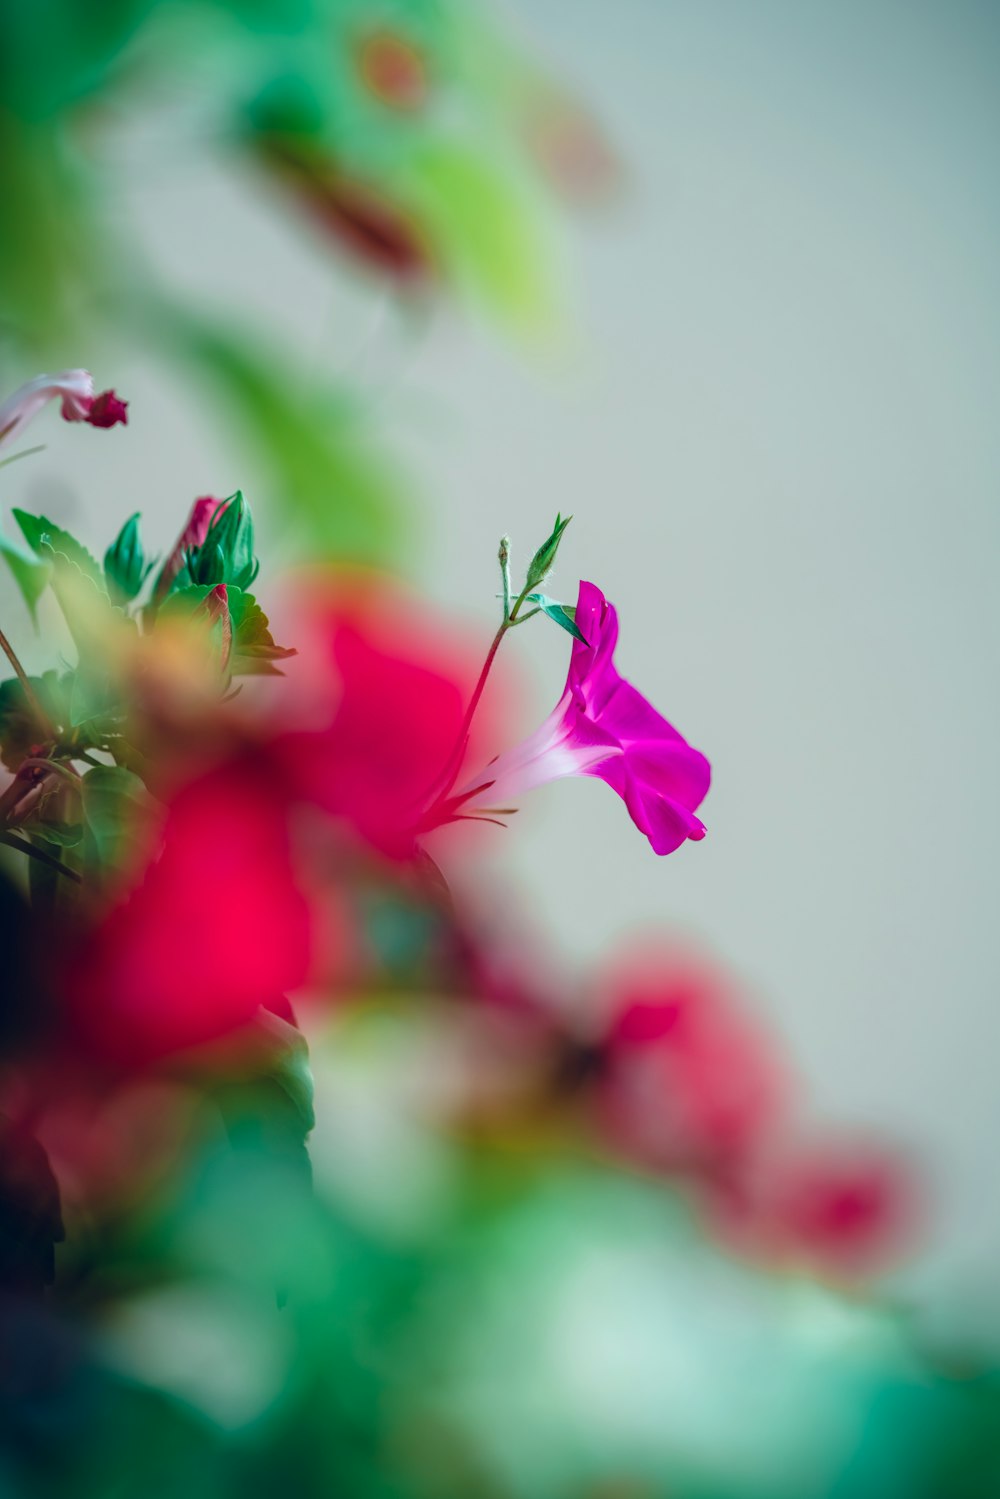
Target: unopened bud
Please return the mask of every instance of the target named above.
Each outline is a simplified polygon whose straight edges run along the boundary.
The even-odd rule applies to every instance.
[[[206,596],[202,606],[211,625],[221,621],[220,662],[223,669],[227,666],[232,648],[232,621],[229,607],[227,585],[220,583]]]
[[[554,563],[563,534],[572,517],[562,518],[557,514],[553,531],[536,552],[526,573],[526,587],[534,589],[544,582]]]

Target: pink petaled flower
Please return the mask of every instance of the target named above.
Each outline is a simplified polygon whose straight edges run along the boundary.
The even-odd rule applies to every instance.
[[[61,399],[61,415],[68,421],[83,421],[100,428],[107,428],[119,423],[127,423],[126,404],[110,390],[95,396],[91,374],[84,370],[76,368],[53,375],[40,375],[19,388],[0,407],[0,446],[8,445],[50,400]]]
[[[534,734],[519,745],[495,758],[481,773],[445,803],[443,808],[450,816],[467,816],[509,808],[526,790],[567,775],[582,774],[601,778],[623,798],[634,822],[657,854],[668,855],[688,839],[700,840],[706,829],[695,813],[710,787],[710,766],[628,681],[620,676],[612,661],[618,634],[617,612],[595,585],[581,581],[575,621],[585,640],[575,640],[565,689],[554,710]]]

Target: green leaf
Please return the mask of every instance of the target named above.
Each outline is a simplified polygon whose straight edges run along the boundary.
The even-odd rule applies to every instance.
[[[171,592],[163,601],[156,614],[157,623],[165,619],[192,617],[215,585],[207,584],[193,584],[189,583]]]
[[[463,143],[440,139],[419,144],[402,166],[398,189],[429,234],[441,262],[454,280],[517,331],[530,336],[548,333],[565,319],[559,296],[560,279],[553,250],[553,236],[546,231],[544,202],[522,178]]]
[[[307,382],[293,369],[283,367],[270,351],[248,342],[243,334],[196,320],[185,310],[170,305],[156,324],[157,334],[189,363],[194,375],[217,390],[220,401],[228,405],[253,449],[245,461],[265,473],[257,488],[265,494],[267,513],[280,520],[281,537],[304,543],[311,557],[346,559],[368,563],[383,563],[400,535],[398,488],[381,446],[365,431],[358,406],[333,389],[319,390],[315,381]]]
[[[0,758],[9,770],[16,770],[42,738],[43,732],[27,699],[21,682],[15,678],[0,683]],[[68,724],[71,676],[62,676],[50,669],[40,677],[28,678],[36,696],[55,726],[60,729]]]
[[[266,1009],[262,1009],[259,1016],[259,1025],[276,1042],[273,1057],[263,1075],[273,1077],[291,1104],[303,1139],[315,1126],[314,1101],[314,1081],[309,1062],[308,1045],[302,1033],[297,1027]]]
[[[53,566],[49,561],[41,559],[21,544],[0,534],[0,548],[29,610],[33,621],[37,623],[37,602],[50,580]]]
[[[117,604],[126,604],[136,597],[149,570],[145,563],[144,551],[139,534],[139,513],[135,513],[126,521],[114,543],[106,551],[104,559],[104,574],[110,596]]]
[[[92,582],[99,593],[108,596],[103,571],[89,551],[70,534],[43,516],[34,516],[16,508],[12,512],[32,550],[44,560],[50,559],[53,553],[76,565],[80,572]]]
[[[130,852],[149,831],[156,814],[156,805],[140,778],[132,772],[119,766],[100,766],[88,771],[82,779],[81,788],[83,812],[88,832],[88,852],[99,867],[106,869],[117,869],[125,862]]]
[[[525,582],[527,588],[535,588],[544,581],[554,564],[562,537],[572,517],[561,518],[558,513],[553,530],[544,543],[538,548],[527,570]]]
[[[575,623],[575,608],[558,602],[539,592],[534,592],[526,596],[528,601],[536,604],[547,616],[582,643],[587,644],[586,638]]]

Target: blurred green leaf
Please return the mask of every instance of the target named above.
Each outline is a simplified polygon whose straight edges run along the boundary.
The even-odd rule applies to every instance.
[[[0,535],[0,550],[5,558],[33,620],[37,623],[37,602],[51,579],[52,564],[38,556],[18,542]]]
[[[528,335],[546,332],[559,322],[560,314],[551,249],[540,222],[541,206],[512,173],[504,173],[496,164],[463,145],[447,142],[423,144],[408,160],[400,175],[399,192],[418,213],[446,267],[464,287],[517,331]]]
[[[258,457],[244,459],[250,472],[262,461],[270,472],[272,530],[280,517],[281,534],[314,557],[372,563],[386,560],[398,535],[399,507],[388,465],[363,431],[359,412],[347,402],[283,369],[271,356],[240,335],[198,319],[183,310],[172,309],[160,325],[164,336],[200,377],[213,386],[233,412],[248,443],[256,447]]]
[[[13,678],[0,683],[0,758],[9,770],[16,770],[40,739],[43,732],[25,695],[24,689],[19,679]],[[48,716],[57,727],[64,727],[69,721],[69,691],[72,678],[49,669],[41,677],[28,677],[35,694]]]
[[[88,771],[83,777],[81,785],[82,805],[89,836],[88,853],[100,869],[118,870],[127,860],[127,853],[148,830],[155,815],[155,802],[138,776],[120,766],[100,766]]]
[[[6,107],[35,121],[57,113],[106,84],[109,74],[122,59],[128,41],[155,5],[157,0],[101,0],[97,5],[83,0],[32,0],[28,3],[4,3],[0,8],[0,91]]]

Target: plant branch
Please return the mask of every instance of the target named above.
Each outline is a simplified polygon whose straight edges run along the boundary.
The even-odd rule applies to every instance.
[[[5,635],[0,630],[0,647],[7,656],[23,689],[27,701],[38,722],[41,729],[45,731],[47,737],[56,738],[56,731],[37,695],[17,656]]]

